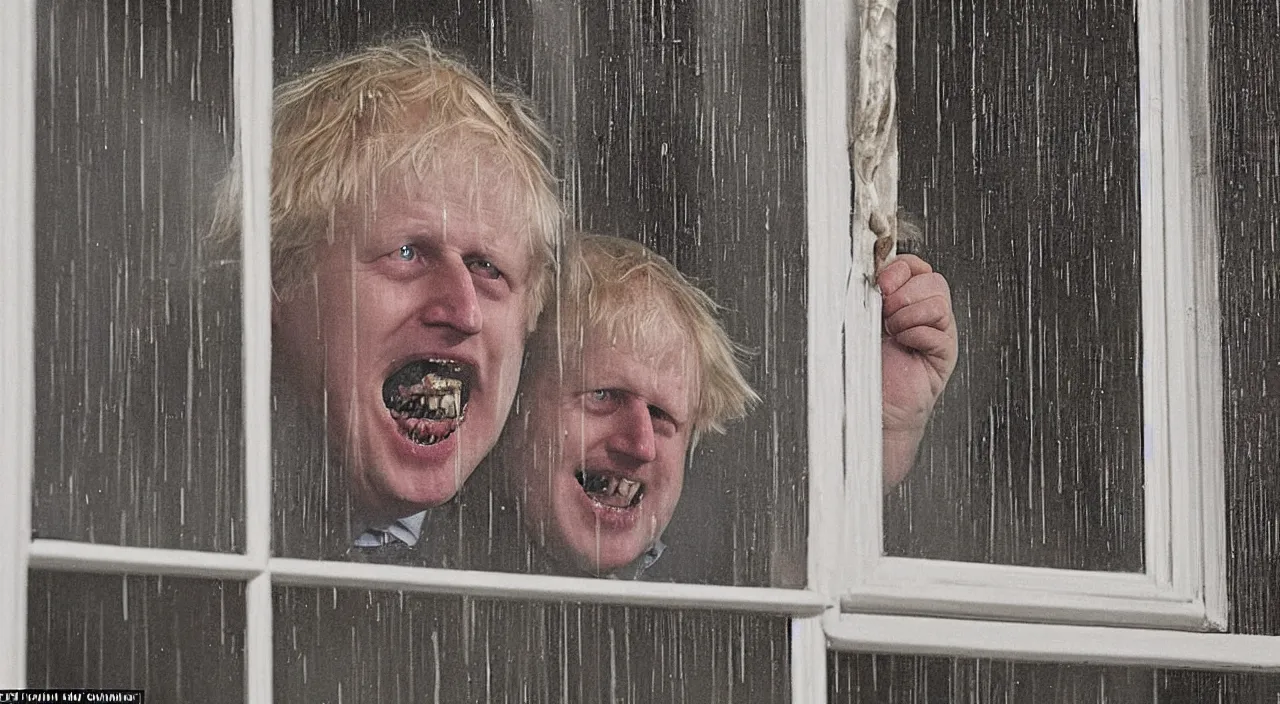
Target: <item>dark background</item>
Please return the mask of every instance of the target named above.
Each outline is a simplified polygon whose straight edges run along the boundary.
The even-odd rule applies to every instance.
[[[1094,570],[1143,570],[1142,360],[1138,190],[1137,53],[1134,0],[1104,0],[1064,3],[1048,0],[908,0],[899,6],[898,60],[902,206],[924,218],[927,234],[922,254],[950,281],[959,332],[960,359],[911,476],[885,505],[886,553],[899,556]]]
[[[243,483],[241,327],[238,261],[219,262],[204,252],[214,190],[233,150],[230,0],[83,3],[78,0],[44,0],[36,5],[36,194],[35,463],[32,524],[37,536],[133,546],[232,551],[243,549]]]

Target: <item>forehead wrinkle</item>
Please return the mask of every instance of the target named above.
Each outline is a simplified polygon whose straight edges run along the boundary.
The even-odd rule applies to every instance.
[[[501,196],[510,191],[509,184],[504,183],[498,198],[488,197],[497,191],[496,181],[487,184],[456,179],[442,169],[432,173],[418,174],[403,174],[385,181],[365,198],[358,209],[368,220],[385,221],[395,226],[428,227],[441,230],[441,234],[447,236],[448,223],[460,215],[488,224],[496,222],[500,227],[493,228],[496,234],[508,233],[514,236],[512,225],[518,217]],[[385,203],[392,203],[396,206],[389,213],[385,209]],[[479,194],[482,190],[489,191],[484,198]]]

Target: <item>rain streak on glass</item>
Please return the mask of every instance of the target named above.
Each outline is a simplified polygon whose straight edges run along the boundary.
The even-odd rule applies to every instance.
[[[327,701],[408,702],[670,702],[674,704],[771,704],[790,701],[789,623],[785,617],[567,604],[527,603],[327,589],[282,588],[276,590],[275,702]]]
[[[902,206],[924,219],[927,233],[921,254],[951,282],[960,340],[959,364],[935,415],[913,474],[885,498],[885,544],[890,555],[1031,566],[1136,572],[1143,570],[1143,480],[1142,353],[1139,240],[1136,16],[1134,0],[1090,0],[1082,3],[906,0],[899,6],[898,63]]]
[[[243,584],[168,577],[106,575],[34,571],[30,575],[28,601],[27,687],[38,689],[106,688],[145,690],[146,701],[231,704],[244,701],[244,657],[245,605]]]
[[[225,170],[231,152],[230,0],[86,3],[75,0],[42,0],[38,5],[36,100],[36,421],[33,526],[36,536],[135,546],[235,551],[243,541],[239,268],[235,253],[213,252],[205,242],[215,187]]]
[[[1232,631],[1263,635],[1280,635],[1280,498],[1280,421],[1275,390],[1280,384],[1276,350],[1280,348],[1280,243],[1277,233],[1280,210],[1280,129],[1275,116],[1280,113],[1280,75],[1274,66],[1280,47],[1280,6],[1258,0],[1231,0],[1210,5],[1210,60],[1217,85],[1213,86],[1212,143],[1217,191],[1222,311],[1227,528],[1227,566],[1229,622]]]
[[[829,704],[912,704],[922,701],[944,701],[953,704],[1003,704],[1007,702],[1034,702],[1038,704],[1171,704],[1175,702],[1272,702],[1280,700],[1280,676],[1272,674],[1163,670],[1135,667],[1107,667],[1091,665],[1011,662],[1007,661],[832,653],[829,659]]]

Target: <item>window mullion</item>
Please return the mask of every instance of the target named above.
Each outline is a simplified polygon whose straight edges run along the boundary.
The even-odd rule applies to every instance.
[[[881,403],[881,299],[873,279],[877,261],[878,236],[891,246],[896,229],[898,162],[896,99],[896,0],[857,0],[854,5],[849,34],[849,104],[850,120],[846,145],[852,181],[852,271],[847,280],[844,306],[845,432],[843,532],[849,568],[840,586],[845,587],[871,573],[881,558],[883,539],[883,457]]]
[[[792,619],[790,633],[791,701],[796,704],[827,701],[828,693],[827,666],[827,640],[823,625],[823,616]]]
[[[245,555],[261,571],[248,581],[246,592],[245,673],[246,701],[250,704],[265,704],[272,700],[273,685],[272,600],[270,573],[267,569],[270,552],[271,453],[270,442],[271,273],[269,204],[272,107],[272,4],[263,0],[235,0],[233,7],[233,36],[237,150],[243,198],[242,205],[243,334],[245,451]]]
[[[867,463],[877,461],[880,433],[869,430],[878,424],[879,387],[869,379],[878,375],[878,347],[858,333],[875,327],[858,318],[875,319],[873,291],[854,275],[868,268],[871,247],[854,247],[850,216],[853,211],[849,119],[857,62],[854,6],[841,0],[808,0],[803,3],[804,90],[808,288],[808,430],[809,452],[808,589],[832,598],[847,581],[848,557],[843,551],[857,537],[846,500],[846,470],[845,442],[853,442],[878,451],[862,455]],[[792,620],[791,655],[792,702],[827,701],[827,642],[820,618],[805,618]],[[870,386],[871,394],[848,395],[847,379],[832,378],[833,369],[861,375],[855,385]],[[847,406],[863,400],[856,414]]]
[[[0,387],[5,390],[5,401],[0,404],[0,498],[4,518],[0,526],[0,556],[10,576],[0,581],[0,617],[6,625],[0,637],[0,688],[24,687],[26,672],[27,561],[31,521],[31,487],[34,427],[34,186],[34,68],[35,36],[34,3],[28,0],[0,3],[0,98],[10,115],[0,134],[0,202],[0,212],[5,213],[2,238],[7,251],[0,261]]]
[[[1209,139],[1208,4],[1202,0],[1185,0],[1173,3],[1143,0],[1138,4],[1144,153],[1158,155],[1153,161],[1143,160],[1143,241],[1144,297],[1160,301],[1162,319],[1143,326],[1165,334],[1148,338],[1165,349],[1158,350],[1164,376],[1143,381],[1158,390],[1148,401],[1146,412],[1153,413],[1151,403],[1164,404],[1166,436],[1160,450],[1165,460],[1155,468],[1164,475],[1147,481],[1159,489],[1155,502],[1148,491],[1148,555],[1161,557],[1163,565],[1148,559],[1148,571],[1157,581],[1166,580],[1177,592],[1203,597],[1207,620],[1220,629],[1226,626],[1225,577],[1225,473],[1222,437],[1222,379],[1217,224]],[[1163,268],[1147,276],[1147,251],[1156,248]]]

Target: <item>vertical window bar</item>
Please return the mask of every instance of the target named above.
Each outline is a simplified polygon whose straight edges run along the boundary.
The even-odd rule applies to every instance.
[[[1137,5],[1139,94],[1139,196],[1141,224],[1141,287],[1143,342],[1141,353],[1143,362],[1143,418],[1146,572],[1162,585],[1172,585],[1172,540],[1169,510],[1171,506],[1169,412],[1170,395],[1168,370],[1169,352],[1164,341],[1172,341],[1166,322],[1165,227],[1165,211],[1167,182],[1163,175],[1167,167],[1177,161],[1176,154],[1165,155],[1163,69],[1161,59],[1163,3],[1138,1]]]
[[[881,427],[881,299],[874,280],[876,268],[895,247],[898,173],[896,96],[896,0],[855,0],[848,35],[848,123],[846,172],[852,180],[850,209],[853,217],[848,237],[852,248],[852,270],[846,286],[843,335],[845,380],[845,498],[841,528],[849,554],[841,584],[853,584],[852,574],[869,574],[883,552],[883,453]]]
[[[245,651],[246,701],[250,704],[268,704],[272,695],[272,618],[270,573],[266,570],[270,551],[270,317],[271,295],[269,199],[272,84],[272,4],[264,0],[234,0],[233,27],[236,130],[243,198],[242,256],[243,286],[245,466],[246,555],[263,570],[247,582]]]
[[[846,57],[849,14],[842,0],[808,0],[804,5],[804,78],[808,255],[809,266],[808,317],[809,352],[807,373],[811,380],[829,379],[830,371],[844,367],[845,341],[841,322],[847,313],[857,317],[870,303],[866,285],[854,278],[855,266],[850,239],[851,183],[847,156],[847,112],[849,108]],[[810,463],[808,589],[832,595],[831,589],[844,582],[837,573],[841,547],[853,544],[841,540],[841,516],[845,516],[844,471],[845,395],[840,383],[811,383],[808,388]],[[851,356],[867,354],[855,344],[847,351]],[[857,320],[849,320],[856,342],[858,335]]]
[[[849,157],[850,82],[856,79],[856,47],[851,42],[856,21],[852,3],[841,0],[806,0],[803,5],[805,146],[808,249],[808,384],[809,496],[808,589],[832,597],[847,580],[839,572],[848,559],[841,551],[854,543],[845,490],[847,459],[850,473],[871,473],[879,452],[879,395],[878,344],[870,344],[869,332],[877,332],[874,294],[861,277],[871,262],[871,247],[858,244],[850,224],[852,186]],[[792,627],[792,702],[826,701],[826,639],[818,619],[794,619]],[[812,383],[818,379],[830,380],[830,370],[845,369],[856,377],[841,383]],[[865,451],[861,456],[845,456],[846,434],[849,442]],[[855,388],[861,393],[846,397]]]
[[[1211,134],[1210,4],[1208,0],[1183,0],[1179,36],[1185,37],[1183,63],[1185,78],[1181,84],[1187,96],[1181,107],[1186,112],[1189,192],[1182,207],[1192,209],[1185,221],[1193,236],[1184,238],[1191,264],[1195,298],[1195,331],[1198,398],[1192,410],[1198,416],[1195,439],[1198,444],[1200,461],[1199,484],[1191,487],[1192,496],[1199,498],[1201,541],[1199,553],[1191,555],[1194,566],[1204,565],[1203,597],[1208,622],[1221,630],[1228,626],[1227,565],[1227,514],[1225,493],[1224,392],[1219,271],[1221,252]]]
[[[822,617],[793,618],[790,631],[791,689],[791,701],[795,704],[807,704],[815,702],[826,702],[828,694],[827,669],[827,641]]]
[[[1142,0],[1138,3],[1140,100],[1142,255],[1144,350],[1146,489],[1147,572],[1159,584],[1166,584],[1189,599],[1204,599],[1206,627],[1225,628],[1224,472],[1221,435],[1222,392],[1217,277],[1218,255],[1208,137],[1207,5],[1201,0],[1168,3],[1157,0]]]
[[[1225,524],[1220,317],[1217,276],[1219,258],[1209,135],[1208,3],[1203,0],[1138,1],[1141,145],[1140,178],[1142,211],[1144,338],[1152,341],[1142,355],[1154,361],[1145,371],[1147,427],[1155,426],[1155,437],[1147,437],[1147,571],[1155,579],[1192,599],[1204,599],[1207,627],[1225,628]]]
[[[34,283],[34,62],[35,42],[34,1],[17,0],[0,4],[0,102],[11,115],[0,134],[0,208],[4,216],[0,228],[6,251],[0,261],[0,386],[6,393],[0,408],[0,556],[9,576],[0,580],[0,618],[6,626],[0,630],[0,688],[21,688],[26,682],[26,639],[27,571],[31,518],[30,486],[33,467]]]

